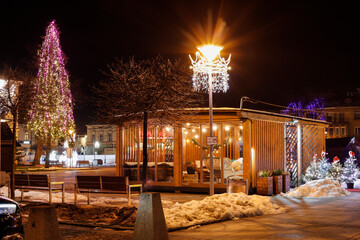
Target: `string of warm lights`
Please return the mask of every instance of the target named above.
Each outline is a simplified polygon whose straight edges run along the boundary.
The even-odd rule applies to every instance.
[[[71,129],[74,130],[75,126],[73,114],[73,109],[72,96],[70,90],[69,76],[65,68],[65,58],[60,45],[59,34],[54,20],[49,25],[46,30],[46,34],[40,50],[38,51],[39,63],[39,67],[37,77],[34,83],[34,93],[32,101],[32,105],[29,114],[30,120],[28,126],[34,133],[37,136],[42,139],[45,139],[49,137],[53,140],[66,137],[67,131]]]
[[[228,70],[230,69],[229,65],[231,56],[226,60],[217,53],[215,56],[211,56],[211,60],[205,56],[203,56],[198,52],[196,52],[196,56],[195,61],[190,57],[192,64],[191,68],[192,68],[194,73],[192,78],[194,90],[198,91],[203,90],[209,90],[209,82],[211,85],[213,93],[220,92],[226,92],[229,87],[228,83],[229,77]],[[209,80],[211,76],[211,84]]]

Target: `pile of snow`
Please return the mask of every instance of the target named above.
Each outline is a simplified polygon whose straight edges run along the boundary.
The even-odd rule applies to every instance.
[[[338,181],[334,180],[326,179],[322,179],[320,180],[316,180],[310,181],[305,184],[300,186],[289,192],[285,194],[282,194],[283,196],[300,198],[301,197],[325,198],[330,197],[335,197],[346,196],[350,194],[350,192],[349,192],[343,188],[341,186]]]
[[[236,193],[230,194],[226,193],[224,194],[219,194],[207,197],[200,201],[193,200],[182,204],[177,203],[173,206],[169,208],[165,208],[164,212],[168,229],[169,228],[176,228],[187,227],[200,224],[209,223],[216,221],[238,218],[281,213],[285,211],[285,209],[273,203],[270,197],[254,195],[249,196],[243,193]]]

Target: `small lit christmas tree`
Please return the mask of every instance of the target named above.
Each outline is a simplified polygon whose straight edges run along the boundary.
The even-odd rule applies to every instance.
[[[314,155],[313,160],[310,165],[306,170],[305,174],[303,178],[305,182],[306,182],[319,179],[324,179],[328,170],[328,169],[331,165],[326,157],[326,152],[323,151],[321,155],[321,159],[319,160],[316,153]]]
[[[329,161],[326,157],[327,152],[322,151],[321,156],[321,160],[319,161],[319,165],[321,177],[323,179],[325,178],[328,170],[331,165],[329,162]]]
[[[326,178],[339,181],[339,183],[341,182],[341,178],[343,171],[343,169],[341,165],[340,160],[338,157],[334,157],[333,162],[330,167],[329,167],[327,171]]]
[[[32,103],[29,114],[30,119],[28,126],[40,140],[46,141],[47,149],[45,167],[49,167],[49,158],[51,143],[61,139],[66,139],[68,130],[74,130],[75,126],[73,114],[73,106],[72,97],[70,89],[69,77],[65,67],[65,58],[60,46],[59,33],[54,19],[49,25],[46,30],[46,35],[44,38],[41,48],[38,53],[38,61],[39,67],[37,77],[33,84],[34,88]]]
[[[305,182],[311,181],[314,180],[321,179],[322,177],[320,166],[317,158],[317,154],[314,154],[313,160],[310,165],[306,170],[305,174],[303,178]]]
[[[354,152],[350,151],[349,152],[349,158],[347,158],[344,164],[343,171],[341,178],[342,181],[346,183],[355,183],[360,173],[359,169],[356,162],[355,162],[356,160]]]

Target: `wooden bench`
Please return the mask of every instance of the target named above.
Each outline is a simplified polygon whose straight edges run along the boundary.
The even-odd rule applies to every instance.
[[[26,190],[45,190],[49,191],[49,203],[53,202],[52,201],[52,193],[55,192],[62,192],[62,203],[64,203],[64,201],[65,187],[64,182],[51,182],[50,176],[48,175],[26,174],[15,174],[15,189],[20,189],[21,191],[21,202],[23,199],[23,191]]]
[[[89,169],[90,167],[90,161],[86,160],[78,160],[76,164],[76,167],[80,167],[82,165],[88,165]]]
[[[112,176],[76,176],[76,180],[74,194],[74,200],[75,206],[77,203],[77,193],[88,193],[87,204],[90,205],[90,193],[126,193],[128,197],[128,205],[132,204],[131,203],[131,196],[135,195],[139,195],[142,191],[142,185],[140,184],[130,185],[129,182],[128,177]],[[132,188],[138,188],[140,189],[138,193],[133,194],[131,191]]]

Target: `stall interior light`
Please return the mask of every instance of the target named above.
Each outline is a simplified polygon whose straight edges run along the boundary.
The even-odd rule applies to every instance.
[[[228,131],[230,130],[230,127],[229,126],[225,126],[225,130]]]
[[[186,126],[190,126],[190,123],[186,123]]]
[[[166,127],[165,129],[168,133],[171,129],[170,127]]]
[[[242,124],[240,127],[241,131],[243,128]]]
[[[192,128],[192,132],[195,132],[197,130],[193,129]]]
[[[197,135],[195,135],[194,138],[197,139],[200,137]]]
[[[204,132],[206,132],[206,128],[202,128],[202,132],[206,133]]]
[[[214,132],[215,131],[217,130],[217,126],[215,124],[213,127]]]

